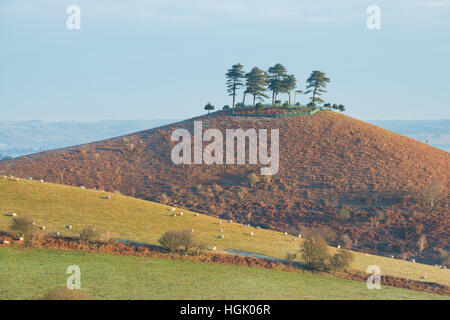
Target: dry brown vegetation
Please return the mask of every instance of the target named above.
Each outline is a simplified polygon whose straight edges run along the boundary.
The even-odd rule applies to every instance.
[[[450,155],[446,152],[344,115],[331,112],[319,112],[312,116],[295,116],[274,119],[231,117],[226,110],[127,136],[59,150],[45,152],[0,163],[0,173],[22,177],[30,176],[52,182],[62,182],[60,173],[64,171],[64,184],[115,191],[131,196],[170,204],[238,222],[264,226],[283,231],[293,228],[297,230],[328,228],[336,234],[335,239],[328,242],[364,251],[407,258],[418,254],[418,240],[425,234],[427,242],[420,257],[446,261],[442,256],[449,251],[449,195],[444,192],[450,190]],[[258,171],[253,165],[174,165],[171,161],[171,149],[176,143],[169,138],[175,128],[186,128],[193,133],[193,120],[203,120],[203,128],[216,128],[224,132],[228,128],[280,129],[280,171],[267,182],[261,177],[249,188],[248,176]],[[430,248],[443,250],[439,255]]]

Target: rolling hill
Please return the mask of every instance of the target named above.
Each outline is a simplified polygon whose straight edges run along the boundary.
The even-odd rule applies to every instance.
[[[183,216],[173,217],[171,207],[160,204],[116,194],[111,195],[111,199],[105,199],[106,192],[28,180],[0,179],[0,231],[7,231],[12,221],[11,213],[14,212],[18,215],[29,215],[36,223],[36,227],[45,226],[45,230],[38,231],[43,235],[60,232],[61,236],[77,237],[82,229],[88,226],[95,226],[102,234],[105,239],[112,238],[157,245],[157,240],[167,230],[179,230],[194,229],[196,236],[210,247],[216,246],[218,252],[260,255],[284,259],[286,254],[298,251],[302,244],[302,238],[292,242],[293,236],[274,231],[254,228],[246,228],[241,224],[224,222],[220,226],[217,218],[201,214],[196,217],[194,212],[182,209],[174,210],[178,213],[183,212]],[[350,268],[364,272],[369,265],[378,265],[383,275],[391,275],[414,280],[439,283],[450,286],[450,270],[441,269],[424,264],[354,252],[354,259]],[[223,239],[218,238],[219,233],[224,235]],[[249,231],[254,232],[254,236],[249,236]],[[64,228],[70,224],[72,229]],[[218,229],[224,229],[222,233]]]
[[[448,197],[433,207],[421,203],[422,196],[433,184],[439,184],[442,193],[450,189],[450,154],[422,143],[335,112],[321,111],[311,116],[298,116],[270,119],[231,116],[227,110],[214,113],[165,126],[121,137],[63,149],[45,152],[1,162],[0,173],[22,177],[28,177],[75,186],[83,186],[117,192],[142,199],[164,202],[222,218],[292,233],[303,232],[321,232],[329,236],[330,244],[342,244],[369,252],[421,259],[432,262],[436,249],[449,250],[449,218]],[[193,122],[202,120],[204,129],[215,128],[223,132],[227,129],[280,129],[280,169],[270,182],[260,182],[250,189],[246,177],[251,173],[259,173],[257,165],[174,165],[171,160],[171,150],[176,143],[171,141],[172,130],[182,127],[193,132]],[[423,234],[427,239],[427,246],[422,255],[417,256],[417,241]]]
[[[365,299],[369,300],[384,299],[419,299],[448,300],[450,297],[384,286],[381,290],[367,290],[366,283],[314,275],[272,270],[178,260],[169,260],[93,253],[17,248],[0,248],[0,267],[2,271],[0,278],[0,299],[39,299],[51,288],[63,286],[67,281],[66,267],[75,264],[80,267],[82,274],[82,292],[98,299],[212,299],[217,300],[240,299],[271,299]]]

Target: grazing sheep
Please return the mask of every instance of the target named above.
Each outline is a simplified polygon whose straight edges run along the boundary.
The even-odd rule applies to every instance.
[[[173,206],[171,209],[171,211],[175,211],[176,210]]]
[[[60,232],[56,232],[56,235],[59,236],[60,236]]]
[[[411,262],[415,263],[417,261],[414,259],[412,259]]]
[[[339,249],[342,247],[339,245],[336,247]]]
[[[179,215],[182,216],[183,216],[183,212],[180,212]]]
[[[19,180],[19,178],[16,178],[16,182],[20,181]]]
[[[219,221],[218,223],[219,225],[222,224],[222,221]]]
[[[219,235],[217,238],[223,239],[224,237],[224,235]]]
[[[369,256],[370,255],[366,253],[365,256]]]
[[[40,228],[41,230],[45,230],[47,228],[45,226],[41,226]]]
[[[23,242],[24,241],[24,237],[22,235],[19,239],[19,241]]]
[[[300,234],[298,234],[298,237],[301,238],[303,236]]]
[[[17,217],[17,215],[14,211],[12,214],[13,217]]]
[[[193,233],[194,231],[194,229],[190,229],[190,232]]]
[[[292,238],[292,241],[295,242],[296,240],[296,238]]]
[[[252,232],[250,232],[250,236],[253,236],[255,234]]]
[[[40,182],[43,183],[45,181],[42,179],[40,179]]]
[[[214,247],[213,246],[211,250],[213,251],[216,251],[217,249],[217,247],[215,246]]]
[[[172,217],[176,217],[177,215],[178,214],[175,213],[171,214]]]
[[[228,223],[232,223],[233,222],[231,218],[229,221],[228,219]]]
[[[5,241],[4,239],[3,244],[8,245],[10,244],[10,241],[6,240]]]
[[[80,186],[81,189],[85,189],[85,187],[84,186]]]
[[[111,197],[112,196],[108,195],[107,194],[106,199],[111,199]]]
[[[305,248],[303,247],[299,250],[301,251],[305,251]]]
[[[284,232],[284,235],[288,235],[288,233],[286,232]]]
[[[33,220],[32,225],[36,225],[36,222],[34,221]]]
[[[223,229],[219,229],[219,232],[223,232],[224,230]]]
[[[72,229],[72,225],[67,225],[66,228],[68,229]]]
[[[394,258],[393,254],[392,256],[391,254],[390,258]]]
[[[195,217],[200,215],[197,213],[194,214]]]
[[[256,229],[261,229],[261,227],[259,226],[257,226]]]
[[[33,180],[33,177],[29,177],[26,179],[30,180]]]

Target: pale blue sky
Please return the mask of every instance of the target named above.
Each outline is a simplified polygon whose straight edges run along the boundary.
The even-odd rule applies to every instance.
[[[298,86],[301,90],[310,72],[316,69],[323,71],[332,79],[324,100],[348,105],[347,114],[362,119],[429,119],[450,118],[450,1],[401,0],[397,1],[333,0],[306,1],[290,0],[262,1],[164,0],[0,0],[0,120],[75,120],[185,118],[203,113],[203,107],[209,100],[218,108],[231,102],[226,92],[224,74],[233,63],[240,62],[248,70],[255,66],[266,69],[279,61],[297,76]],[[67,30],[66,25],[66,9],[71,3],[81,7],[81,30]],[[381,30],[367,30],[367,7],[373,4],[381,7]],[[300,102],[307,102],[307,97],[300,97]]]

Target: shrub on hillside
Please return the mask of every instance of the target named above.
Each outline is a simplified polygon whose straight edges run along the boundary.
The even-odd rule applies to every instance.
[[[10,227],[11,230],[16,233],[19,237],[23,236],[25,240],[25,241],[29,241],[32,235],[35,228],[32,219],[26,216],[21,216],[13,218],[12,223]]]
[[[252,173],[248,175],[247,180],[250,187],[252,188],[259,182],[259,178],[258,177],[255,173]]]
[[[94,241],[98,240],[99,236],[99,234],[97,230],[93,227],[92,226],[88,226],[82,230],[80,234],[80,238],[81,240],[91,242],[89,241]]]
[[[287,253],[286,256],[286,260],[287,260],[289,265],[292,265],[294,260],[296,259],[297,255],[297,253]]]
[[[343,270],[348,268],[353,260],[353,256],[350,251],[346,250],[339,250],[331,257],[330,258],[330,269],[335,270]]]
[[[71,290],[66,287],[62,287],[60,288],[54,288],[49,290],[40,300],[93,300],[93,298],[85,294],[84,294],[78,290]]]
[[[432,183],[425,188],[422,194],[422,198],[424,203],[432,207],[435,205],[437,205],[445,198],[442,184],[437,181],[433,181]]]
[[[202,243],[197,241],[194,234],[188,230],[176,231],[178,230],[169,230],[164,233],[158,241],[166,250],[172,253],[183,253],[187,254],[190,251],[195,248],[200,249],[206,246]]]
[[[304,242],[304,248],[302,253],[302,257],[304,260],[307,268],[311,270],[318,271],[327,269],[328,265],[329,255],[327,245],[324,239],[317,238],[315,239],[309,239]]]

